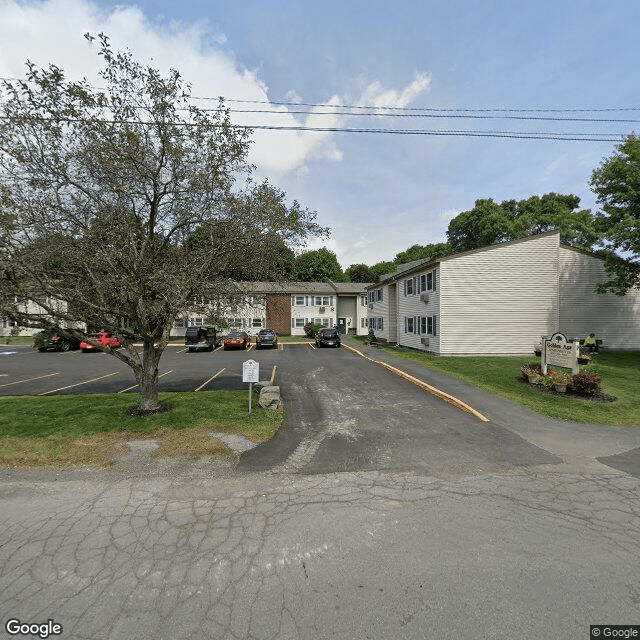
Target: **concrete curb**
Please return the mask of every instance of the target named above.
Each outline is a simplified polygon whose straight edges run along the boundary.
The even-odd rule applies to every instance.
[[[367,356],[355,348],[343,343],[342,346],[360,356],[385,368],[395,374],[407,380],[426,391],[452,405],[472,415],[482,422],[490,422],[490,419],[463,401],[389,364],[385,362]]]

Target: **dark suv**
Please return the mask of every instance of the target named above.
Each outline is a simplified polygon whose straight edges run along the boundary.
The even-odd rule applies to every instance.
[[[256,338],[256,350],[265,347],[271,347],[278,348],[278,341],[277,334],[274,330],[266,329],[261,329],[258,334]]]
[[[219,345],[220,341],[216,328],[212,327],[200,327],[192,326],[186,328],[185,337],[185,346],[189,348],[189,352],[204,351],[213,351],[213,349]]]
[[[327,346],[340,347],[341,343],[339,332],[336,328],[324,328],[317,331],[315,338],[315,343],[317,347]]]
[[[77,350],[80,345],[80,341],[76,338],[65,332],[58,327],[44,330],[34,336],[34,345],[40,352],[44,352],[51,350],[67,352],[71,350]]]

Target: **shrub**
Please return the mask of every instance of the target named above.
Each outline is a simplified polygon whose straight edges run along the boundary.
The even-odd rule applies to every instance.
[[[319,329],[323,328],[323,326],[319,324],[315,324],[309,322],[304,325],[303,329],[307,337],[314,338],[316,334]]]
[[[367,340],[374,342],[376,341],[376,337],[374,332],[373,329],[370,329],[367,336]]]
[[[587,372],[581,372],[573,376],[572,385],[573,389],[578,393],[589,396],[595,395],[600,391],[602,378],[598,374]]]

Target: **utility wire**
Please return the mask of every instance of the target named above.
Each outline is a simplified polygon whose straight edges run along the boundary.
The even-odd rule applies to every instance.
[[[337,127],[319,127],[299,125],[286,126],[270,125],[252,125],[230,124],[230,128],[242,130],[263,130],[288,131],[361,133],[376,134],[399,135],[448,136],[484,137],[576,141],[605,142],[622,142],[629,135],[625,133],[608,133],[588,132],[584,133],[496,131],[490,130],[448,130],[414,129],[367,128]],[[150,122],[126,120],[111,120],[105,119],[98,122],[105,124],[112,124],[142,126],[155,126],[156,123]],[[202,126],[201,124],[184,122],[165,122],[165,124],[178,127],[191,127]],[[87,119],[75,118],[64,118],[55,121],[59,123],[74,123],[91,122]],[[211,123],[207,126],[214,128],[222,128],[228,125]],[[10,120],[13,116],[0,116],[0,120]],[[52,118],[36,118],[44,122],[51,122]]]

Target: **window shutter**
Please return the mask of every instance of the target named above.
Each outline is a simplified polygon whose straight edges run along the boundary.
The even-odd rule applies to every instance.
[[[419,334],[418,324],[419,322],[419,318],[418,316],[414,316],[414,334]]]
[[[436,270],[434,270],[433,273],[433,291],[436,291]]]
[[[433,335],[436,336],[437,334],[437,317],[435,314],[433,317]]]

